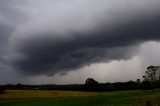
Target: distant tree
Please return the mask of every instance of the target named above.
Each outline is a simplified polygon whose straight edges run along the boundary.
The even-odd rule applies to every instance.
[[[160,66],[157,67],[159,67],[157,71],[157,87],[160,88]]]
[[[106,82],[107,90],[111,91],[114,90],[114,84],[109,82],[107,84]]]
[[[157,82],[160,78],[159,70],[160,68],[159,66],[148,66],[147,69],[146,73],[145,71],[145,76],[143,76],[144,80],[143,79],[143,84],[146,83],[148,83],[149,84],[150,82],[152,90],[154,91],[156,87]]]
[[[6,89],[2,86],[0,86],[0,93],[3,93],[5,90]]]
[[[141,80],[139,79],[136,80],[137,88],[139,89],[141,84]]]
[[[97,81],[92,78],[88,78],[85,83],[85,85],[94,86],[94,85],[98,85],[98,81]]]
[[[139,86],[141,82],[141,80],[139,79],[137,79],[136,82]]]
[[[134,81],[131,80],[125,83],[126,85],[126,89],[130,89],[128,90],[133,89],[137,89],[137,83]]]
[[[140,85],[140,86],[142,90],[146,90],[146,91],[150,89],[151,89],[151,83],[147,80],[143,80],[141,84]]]
[[[97,81],[92,78],[88,78],[85,83],[85,86],[87,90],[92,91],[97,91],[99,87],[99,85],[98,81]]]

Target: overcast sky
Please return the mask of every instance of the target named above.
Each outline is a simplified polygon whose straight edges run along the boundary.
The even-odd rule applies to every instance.
[[[160,0],[0,0],[0,83],[4,84],[9,83],[42,84],[63,84],[84,83],[87,78],[91,77],[100,82],[109,82],[122,81],[135,80],[143,75],[145,70],[148,65],[160,65],[160,10]]]

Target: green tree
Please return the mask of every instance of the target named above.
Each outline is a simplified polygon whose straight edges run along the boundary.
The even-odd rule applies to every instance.
[[[99,89],[99,85],[98,81],[97,81],[92,78],[88,78],[85,83],[86,90],[93,91],[98,91]]]
[[[143,76],[145,83],[147,81],[151,83],[152,89],[154,91],[156,87],[156,84],[159,78],[160,77],[158,73],[159,73],[159,71],[160,67],[158,66],[148,66],[147,69],[146,73],[145,71],[145,76]]]

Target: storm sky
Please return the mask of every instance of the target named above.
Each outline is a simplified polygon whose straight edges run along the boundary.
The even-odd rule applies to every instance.
[[[149,65],[159,65],[160,63],[160,8],[160,0],[83,0],[0,0],[0,84],[13,83],[38,84],[49,84],[53,83],[58,84],[85,83],[86,78],[91,77],[101,82],[109,82],[120,81],[135,80],[143,75],[145,68]]]

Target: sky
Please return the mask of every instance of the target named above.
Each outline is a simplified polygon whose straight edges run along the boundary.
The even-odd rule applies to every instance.
[[[147,66],[152,65],[160,65],[160,22],[160,0],[0,0],[0,84],[14,84],[18,83],[31,84],[79,84],[84,83],[86,79],[91,77],[100,82],[110,82],[134,80],[142,78]]]

